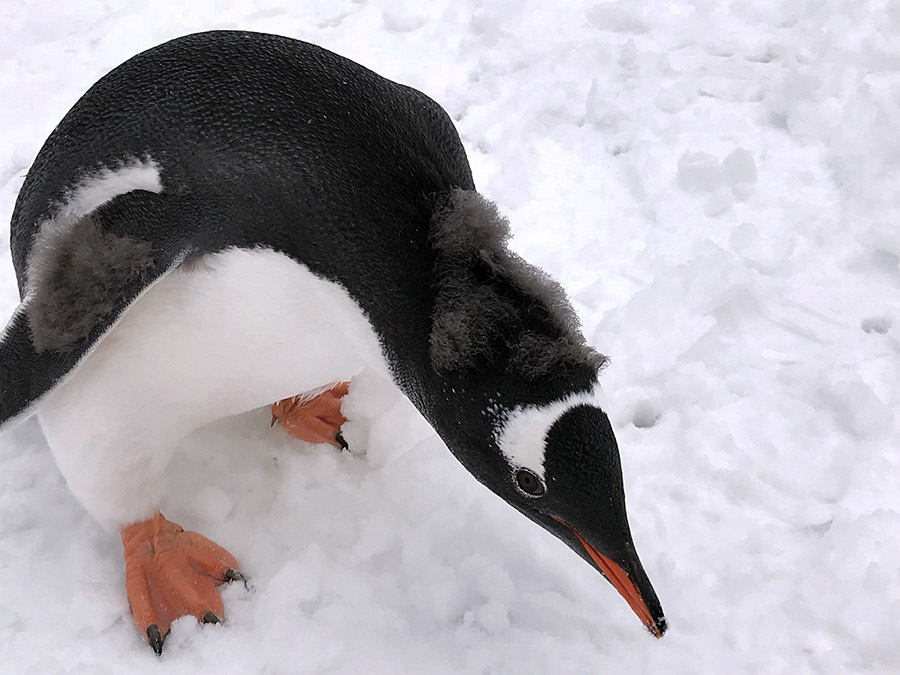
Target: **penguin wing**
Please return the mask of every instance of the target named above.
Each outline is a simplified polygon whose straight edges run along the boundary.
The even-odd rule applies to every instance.
[[[118,196],[79,218],[62,224],[49,221],[39,229],[29,252],[23,298],[0,337],[0,426],[28,414],[39,400],[64,380],[114,326],[132,304],[153,285],[199,250],[201,245],[196,240],[197,222],[205,216],[184,196],[135,190]]]

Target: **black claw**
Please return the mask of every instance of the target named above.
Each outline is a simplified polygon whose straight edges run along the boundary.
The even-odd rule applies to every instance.
[[[335,434],[335,439],[340,446],[342,450],[348,450],[348,445],[340,431]]]
[[[231,568],[226,570],[224,577],[226,582],[238,581],[242,581],[246,583],[246,577],[240,572]]]
[[[222,621],[211,611],[207,611],[202,618],[202,622],[205,624],[218,624]]]
[[[151,624],[147,629],[147,636],[149,644],[157,656],[161,656],[163,647],[164,638],[161,634],[157,625]]]

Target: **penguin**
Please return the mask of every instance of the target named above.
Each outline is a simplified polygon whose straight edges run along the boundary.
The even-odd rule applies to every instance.
[[[299,438],[342,446],[340,404],[354,375],[367,368],[388,377],[406,395],[470,474],[518,511],[557,537],[612,583],[651,634],[660,638],[668,628],[663,610],[635,549],[627,518],[618,446],[597,381],[606,359],[586,343],[574,312],[559,284],[508,250],[509,225],[495,205],[477,192],[464,148],[449,115],[429,97],[315,45],[280,36],[240,31],[212,31],[180,37],[139,54],[108,73],[87,91],[50,134],[24,180],[12,214],[10,247],[21,300],[0,337],[0,421],[6,426],[35,413],[69,489],[100,524],[122,537],[127,592],[136,627],[158,655],[174,619],[189,615],[213,624],[225,618],[218,585],[245,578],[234,555],[197,533],[185,530],[162,515],[166,466],[182,437],[215,420],[273,403],[273,419]]]

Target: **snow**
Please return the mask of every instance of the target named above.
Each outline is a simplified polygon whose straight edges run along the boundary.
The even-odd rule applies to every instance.
[[[33,419],[0,438],[0,671],[21,673],[267,673],[896,672],[900,660],[900,233],[896,217],[900,180],[900,10],[884,2],[575,1],[269,2],[136,3],[115,1],[0,4],[0,212],[8,215],[31,160],[68,107],[103,73],[138,51],[180,34],[216,27],[270,31],[316,42],[430,94],[452,114],[467,148],[479,188],[512,219],[515,249],[559,279],[572,296],[589,340],[613,359],[602,379],[620,444],[632,527],[638,549],[667,613],[671,630],[660,642],[650,638],[612,587],[578,557],[469,478],[404,398],[388,384],[365,377],[349,405],[351,454],[303,444],[270,427],[265,409],[224,421],[190,438],[172,465],[167,516],[218,541],[238,557],[252,584],[225,588],[226,624],[200,627],[190,618],[177,622],[159,663],[131,624],[119,541],[96,525],[68,492]],[[18,302],[11,265],[6,254],[0,265],[0,304],[8,315]]]

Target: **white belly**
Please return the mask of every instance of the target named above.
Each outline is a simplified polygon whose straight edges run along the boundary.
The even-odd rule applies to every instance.
[[[377,338],[361,310],[341,286],[320,279],[284,255],[267,250],[231,250],[206,257],[171,273],[141,297],[71,376],[39,405],[37,412],[56,459],[74,493],[95,517],[109,527],[140,518],[158,506],[161,474],[179,440],[192,431],[219,418],[243,412],[332,382],[347,380],[365,367],[389,376]]]

